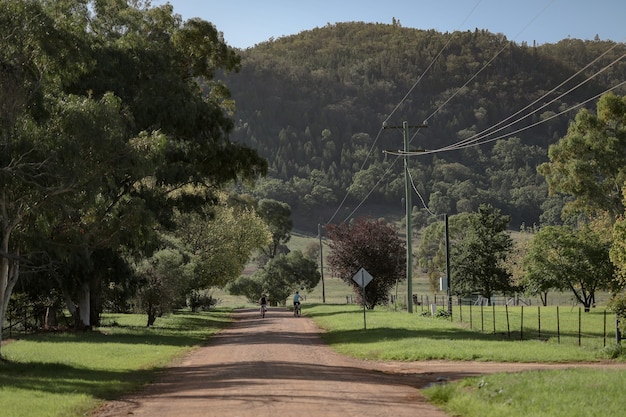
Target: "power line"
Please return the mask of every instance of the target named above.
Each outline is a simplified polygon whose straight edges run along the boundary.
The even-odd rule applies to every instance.
[[[383,122],[383,126],[388,122],[391,117],[401,106],[407,99],[412,92],[421,81],[426,74],[432,67],[449,45],[456,33],[455,31],[447,42],[433,59],[427,67],[414,83],[407,93],[396,106]],[[361,206],[395,164],[396,160],[391,165],[385,172],[383,176],[357,206],[357,210]],[[383,130],[383,127],[381,127],[366,157],[359,170],[362,171],[367,161]],[[331,223],[343,206],[349,195],[349,190],[347,190],[345,195],[338,207],[326,224]],[[458,27],[459,29],[474,12],[482,0],[478,0],[465,18]],[[356,208],[346,219],[351,217],[356,212]]]

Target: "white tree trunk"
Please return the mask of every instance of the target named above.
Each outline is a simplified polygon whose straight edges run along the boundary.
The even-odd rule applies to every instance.
[[[78,300],[79,304],[79,309],[80,317],[81,321],[84,326],[90,326],[90,287],[89,282],[81,284],[81,290],[80,299]]]

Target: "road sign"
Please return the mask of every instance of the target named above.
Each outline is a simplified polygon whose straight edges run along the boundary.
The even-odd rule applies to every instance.
[[[361,288],[365,288],[373,278],[364,268],[362,268],[353,276],[353,281],[357,283]]]

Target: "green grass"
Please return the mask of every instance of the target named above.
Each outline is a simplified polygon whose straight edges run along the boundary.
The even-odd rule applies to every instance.
[[[435,318],[378,308],[373,311],[366,311],[364,320],[362,308],[352,305],[307,305],[303,311],[325,330],[323,337],[331,347],[343,354],[366,359],[411,361],[432,359],[480,361],[531,362],[590,362],[608,359],[615,350],[615,346],[606,348],[591,344],[578,346],[576,338],[563,338],[560,344],[553,339],[543,340],[512,340],[504,333],[484,333],[448,319]],[[626,381],[626,370],[571,369],[508,373],[482,376],[442,385],[436,385],[423,390],[424,396],[451,415],[466,417],[562,417],[621,415],[626,409],[626,397],[622,396]],[[603,314],[596,312],[587,316],[587,331],[600,336],[602,330]],[[578,310],[566,309],[563,313],[563,322],[574,321],[578,325]]]
[[[544,417],[583,417],[618,416],[623,415],[626,408],[626,398],[623,394],[623,388],[626,384],[626,372],[619,370],[568,369],[555,371],[535,371],[516,374],[499,374],[470,378],[450,384],[434,386],[422,391],[428,399],[451,415],[467,417],[519,417],[523,416]]]
[[[410,361],[436,359],[451,360],[498,361],[515,362],[561,362],[606,360],[612,351],[603,347],[601,334],[597,335],[598,342],[585,344],[578,346],[576,338],[562,339],[560,344],[556,339],[538,340],[534,339],[521,341],[515,338],[511,339],[504,333],[484,333],[464,327],[447,319],[427,317],[415,314],[378,308],[366,312],[364,321],[362,308],[355,305],[305,305],[303,311],[326,331],[322,336],[326,342],[340,353],[356,357],[369,359]],[[596,315],[588,319],[602,320],[602,315]]]
[[[49,333],[27,336],[1,347],[7,362],[0,362],[0,407],[3,415],[15,417],[71,417],[85,415],[105,401],[117,398],[153,380],[162,368],[191,350],[203,344],[211,335],[229,322],[230,308],[221,308],[207,313],[180,313],[157,319],[154,328],[145,328],[146,315],[104,315],[102,327],[93,332],[75,333]],[[365,359],[410,361],[432,359],[488,361],[543,362],[597,361],[607,359],[613,351],[589,343],[579,346],[572,338],[557,343],[553,338],[524,340],[512,339],[503,332],[482,332],[463,323],[380,307],[365,313],[357,304],[314,304],[310,299],[304,305],[304,312],[326,331],[321,335],[331,347],[344,354]],[[572,416],[619,415],[626,407],[621,390],[626,382],[626,371],[581,369],[564,371],[544,371],[491,375],[431,387],[423,391],[427,397],[453,416]],[[584,318],[589,321],[587,332],[600,334],[603,315],[595,311]],[[563,309],[561,325],[570,321],[579,322],[577,309]],[[331,281],[331,291],[341,290],[343,283]],[[547,317],[541,321],[547,325],[551,322]],[[529,310],[524,316],[533,321]]]
[[[2,346],[2,353],[6,361],[0,363],[0,409],[3,415],[14,417],[32,417],[80,416],[98,406],[101,402],[115,398],[153,380],[157,372],[172,361],[205,342],[210,336],[229,322],[230,310],[217,310],[209,313],[191,314],[174,314],[157,320],[153,328],[145,328],[146,315],[105,315],[102,327],[93,332],[75,333],[51,333],[28,336]]]

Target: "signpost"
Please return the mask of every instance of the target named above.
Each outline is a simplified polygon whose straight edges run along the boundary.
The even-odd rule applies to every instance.
[[[362,289],[363,312],[364,324],[364,329],[366,329],[366,321],[365,288],[373,278],[363,267],[353,276],[353,281],[357,283]]]

